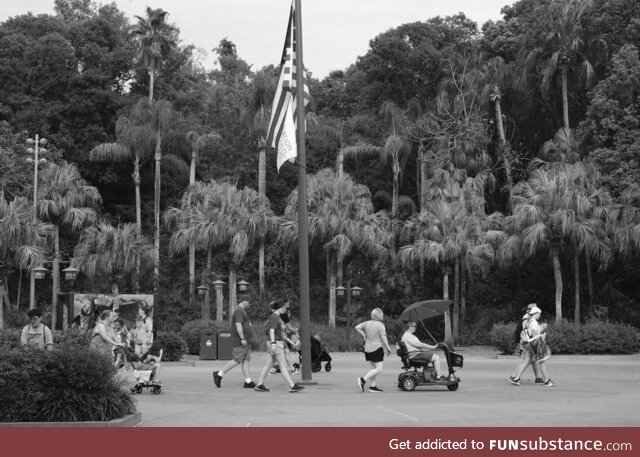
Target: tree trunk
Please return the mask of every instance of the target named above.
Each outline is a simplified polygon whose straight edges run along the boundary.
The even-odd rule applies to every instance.
[[[136,153],[134,161],[134,171],[132,175],[135,187],[136,222],[137,228],[137,233],[140,237],[142,235],[141,214],[141,203],[140,186],[141,182],[140,171],[140,163],[138,155]],[[140,277],[141,261],[139,256],[136,256],[135,269],[133,281],[134,292],[137,294],[140,290]]]
[[[231,324],[231,319],[235,310],[237,306],[236,285],[237,280],[236,275],[236,270],[234,265],[231,265],[229,272],[229,293],[228,316],[227,316],[230,326]]]
[[[558,244],[554,244],[552,247],[552,252],[553,264],[555,287],[555,309],[556,315],[555,320],[558,325],[562,322],[562,297],[563,287],[561,270],[560,259],[560,249]]]
[[[593,279],[592,271],[591,266],[591,260],[589,255],[585,253],[586,268],[588,284],[589,302],[589,307],[593,308],[595,304],[595,299]]]
[[[203,306],[201,313],[202,319],[206,320],[210,319],[211,284],[210,280],[212,276],[213,250],[212,246],[207,249],[207,256],[205,278],[202,284],[208,287],[205,291],[205,296]]]
[[[394,160],[393,169],[393,182],[392,205],[392,227],[391,248],[390,252],[392,261],[395,261],[396,257],[397,247],[397,224],[398,202],[399,175],[400,167],[398,162]]]
[[[568,95],[567,78],[567,67],[564,63],[561,68],[562,88],[563,113],[564,126],[568,133],[570,128],[569,121]]]
[[[339,179],[341,179],[342,178],[344,173],[343,169],[344,165],[344,152],[342,147],[341,146],[338,153],[337,164],[337,174]]]
[[[53,281],[52,294],[52,306],[51,328],[56,330],[57,320],[58,298],[58,294],[60,283],[60,279],[59,258],[60,254],[59,243],[59,226],[54,224],[54,252],[52,272]]]
[[[427,197],[427,187],[428,179],[427,166],[427,162],[426,155],[424,151],[424,147],[421,142],[419,147],[418,156],[418,164],[420,172],[420,207],[419,205],[420,210],[426,209]]]
[[[336,286],[336,275],[334,266],[336,262],[335,263],[335,258],[336,254],[332,252],[327,254],[328,258],[329,270],[329,299],[328,322],[329,327],[336,327],[336,294],[335,290]]]
[[[506,138],[502,118],[500,99],[498,98],[495,103],[496,119],[500,142],[500,147],[503,158],[503,163],[508,186],[509,186],[509,204],[512,210],[512,203],[513,187],[514,187],[510,160],[511,160],[509,147],[506,142]]]
[[[196,305],[195,299],[196,294],[195,275],[195,242],[191,242],[189,245],[188,256],[189,284],[189,306],[192,310]],[[191,156],[189,185],[192,186],[195,184],[197,151],[193,148]]]
[[[155,79],[155,70],[153,64],[151,64],[149,68],[150,79],[149,88],[149,103],[151,104],[153,100],[154,81]]]
[[[580,325],[580,311],[581,306],[580,299],[580,280],[579,257],[579,253],[575,252],[573,260],[574,278],[574,302],[575,306],[574,313],[574,322],[576,325]]]
[[[444,313],[445,335],[445,342],[453,343],[452,337],[451,318],[450,313],[448,308]],[[443,300],[449,300],[449,269],[448,267],[444,269],[443,282]]]
[[[462,268],[460,276],[460,328],[464,327],[466,319],[466,268]]]
[[[160,285],[160,204],[161,182],[161,135],[159,131],[157,133],[157,140],[154,158],[155,160],[154,198],[154,218],[155,222],[154,229],[153,266],[154,272],[154,279],[153,286],[154,294],[153,321],[156,323],[158,316]]]
[[[266,142],[265,138],[261,136],[259,143],[259,150],[258,191],[260,196],[266,196]],[[259,246],[259,292],[261,300],[265,300],[266,296],[265,260],[265,249],[264,240],[261,240]]]
[[[114,310],[118,310],[120,302],[119,301],[119,287],[117,281],[114,279],[112,282],[111,287],[111,291],[113,298],[113,302],[112,309]]]
[[[454,296],[453,311],[452,326],[452,330],[454,341],[457,341],[459,337],[459,317],[460,311],[459,307],[460,291],[460,258],[456,257],[454,265]]]

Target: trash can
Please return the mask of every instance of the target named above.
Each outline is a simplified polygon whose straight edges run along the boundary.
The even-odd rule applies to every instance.
[[[217,334],[215,330],[204,330],[201,334],[200,355],[200,359],[205,360],[217,360]]]
[[[225,331],[218,333],[217,338],[217,360],[231,360],[233,356],[232,355],[232,349],[231,332]]]

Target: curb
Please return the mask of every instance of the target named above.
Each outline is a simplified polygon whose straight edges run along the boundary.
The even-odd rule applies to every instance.
[[[142,424],[142,416],[140,411],[133,414],[109,421],[95,421],[73,422],[18,422],[0,423],[0,427],[133,427]]]

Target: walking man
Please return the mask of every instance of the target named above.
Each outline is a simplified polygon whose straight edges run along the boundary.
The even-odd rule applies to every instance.
[[[240,302],[232,316],[231,325],[231,337],[233,349],[232,355],[233,357],[221,370],[213,372],[213,379],[216,387],[220,388],[223,376],[229,371],[240,364],[245,379],[244,388],[253,388],[257,385],[252,382],[249,367],[249,362],[251,359],[251,323],[246,310],[252,305],[247,300]]]
[[[259,392],[269,392],[269,389],[264,386],[264,380],[274,363],[278,363],[281,368],[281,374],[289,386],[291,392],[299,392],[305,388],[293,382],[288,371],[285,356],[285,329],[280,316],[288,311],[288,305],[279,301],[275,301],[271,303],[272,313],[266,323],[268,360],[261,372],[259,380],[255,390]]]

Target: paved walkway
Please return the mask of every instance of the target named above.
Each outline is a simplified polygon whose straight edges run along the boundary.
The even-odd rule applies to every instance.
[[[280,374],[268,377],[265,383],[272,392],[260,393],[242,387],[242,374],[239,367],[226,374],[221,389],[216,388],[212,381],[212,371],[225,365],[227,361],[200,361],[164,362],[160,376],[164,383],[162,393],[154,396],[146,390],[136,397],[138,409],[142,414],[142,426],[258,426],[389,426],[393,427],[444,426],[640,426],[640,355],[618,356],[555,356],[548,361],[549,373],[558,386],[550,388],[534,385],[532,371],[525,371],[523,387],[511,386],[506,380],[519,360],[513,357],[497,357],[496,352],[485,348],[460,349],[465,358],[464,367],[457,372],[462,381],[458,390],[452,393],[444,387],[420,388],[413,392],[399,391],[396,386],[401,364],[395,353],[385,361],[385,370],[379,377],[378,386],[384,389],[383,393],[360,393],[355,380],[369,369],[361,353],[333,353],[332,372],[313,373],[312,380],[317,384],[308,386],[302,393],[291,394]],[[254,353],[251,365],[252,376],[256,380],[266,358],[265,353]]]

